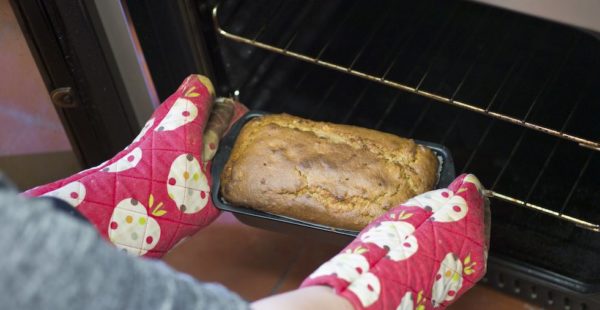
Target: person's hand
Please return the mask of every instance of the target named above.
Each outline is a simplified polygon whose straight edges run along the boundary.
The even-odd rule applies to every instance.
[[[302,284],[303,288],[318,285],[332,286],[335,293],[349,301],[356,309],[444,309],[471,287],[485,274],[489,240],[489,205],[482,193],[482,186],[475,176],[464,174],[457,178],[448,188],[431,191],[412,198],[398,207],[392,209],[366,227],[353,242],[340,253],[324,264],[308,277]]]
[[[183,238],[192,234],[213,221],[220,212],[212,205],[210,191],[211,185],[210,162],[216,151],[220,138],[233,122],[247,111],[244,106],[229,99],[213,100],[214,90],[210,81],[205,76],[193,75],[187,78],[173,95],[168,98],[155,112],[132,143],[113,158],[98,166],[81,172],[68,178],[32,189],[23,193],[28,196],[52,196],[66,201],[89,220],[101,234],[121,249],[131,254],[158,257],[163,255]]]

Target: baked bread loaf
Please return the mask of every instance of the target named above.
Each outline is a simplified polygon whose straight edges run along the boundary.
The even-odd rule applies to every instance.
[[[410,140],[393,135],[359,127],[312,121],[285,114],[275,114],[254,118],[245,125],[238,137],[221,176],[221,193],[224,199],[232,204],[337,228],[360,230],[376,217],[414,196],[432,189],[437,180],[438,160],[431,150]]]

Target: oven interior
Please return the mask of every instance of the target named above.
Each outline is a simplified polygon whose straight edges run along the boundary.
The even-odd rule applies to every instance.
[[[474,172],[487,188],[538,206],[593,223],[600,223],[600,178],[600,158],[598,151],[565,138],[451,105],[356,76],[253,46],[258,42],[396,82],[520,120],[591,141],[600,141],[600,62],[600,42],[589,32],[530,17],[469,2],[455,1],[353,1],[231,1],[220,2],[216,19],[218,26],[230,33],[249,39],[251,44],[242,43],[218,36],[219,56],[223,62],[225,80],[220,83],[222,94],[233,94],[237,91],[241,100],[253,109],[288,113],[313,119],[362,126],[413,138],[445,144],[452,152],[458,172]],[[539,266],[585,284],[582,290],[595,291],[600,277],[600,233],[579,227],[573,223],[493,198],[492,255]]]

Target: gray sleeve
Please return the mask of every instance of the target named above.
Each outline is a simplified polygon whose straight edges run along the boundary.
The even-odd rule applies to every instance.
[[[160,261],[133,257],[117,250],[104,241],[91,226],[51,207],[48,201],[21,197],[13,190],[0,189],[0,288],[1,308],[12,309],[227,309],[247,309],[249,305],[238,296],[217,284],[203,284],[186,275],[174,271]]]

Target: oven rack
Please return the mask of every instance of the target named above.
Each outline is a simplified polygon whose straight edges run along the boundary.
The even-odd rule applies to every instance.
[[[530,107],[525,116],[521,119],[491,110],[500,88],[484,109],[476,105],[455,99],[470,72],[470,68],[450,97],[439,95],[434,92],[422,89],[422,85],[429,73],[431,66],[420,79],[416,86],[413,86],[387,79],[388,74],[394,66],[396,59],[392,61],[381,76],[377,76],[354,69],[354,65],[366,47],[366,45],[361,49],[349,66],[344,66],[320,59],[329,44],[325,45],[315,58],[289,49],[295,39],[295,35],[287,42],[283,48],[259,41],[258,37],[266,25],[261,28],[258,34],[251,38],[246,37],[229,32],[220,26],[218,14],[218,4],[212,10],[212,16],[214,27],[218,34],[227,39],[244,44],[320,66],[357,77],[403,91],[415,94],[442,103],[469,111],[485,115],[493,119],[499,120],[562,139],[573,142],[584,148],[592,150],[577,179],[571,187],[571,193],[567,198],[559,212],[532,203],[525,199],[519,199],[494,191],[495,186],[503,172],[507,168],[514,153],[523,140],[525,132],[524,130],[514,147],[508,160],[491,188],[484,191],[484,195],[496,199],[574,224],[581,228],[600,233],[600,225],[564,213],[571,197],[586,169],[588,164],[596,151],[600,152],[600,142],[594,141],[564,132],[566,127],[579,102],[577,102],[561,128],[559,130],[532,123],[527,120],[535,105],[535,100]],[[546,170],[545,167],[540,171],[532,189],[536,186],[539,180]],[[470,157],[473,158],[479,149],[475,149]],[[510,70],[504,81],[508,79],[512,70]],[[468,167],[470,161],[465,165]],[[551,159],[551,154],[547,160]]]

